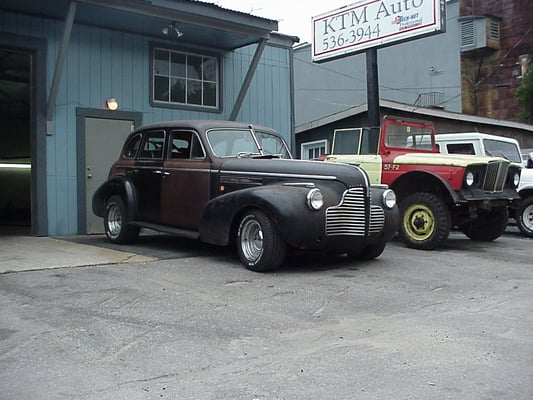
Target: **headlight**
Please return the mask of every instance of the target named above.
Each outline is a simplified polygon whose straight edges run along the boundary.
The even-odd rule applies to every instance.
[[[475,177],[473,172],[469,171],[466,174],[465,178],[465,182],[468,187],[469,185],[469,187],[473,185],[475,181]]]
[[[519,185],[520,179],[520,175],[517,171],[515,174],[514,172],[513,181],[514,186],[516,189]]]
[[[393,190],[389,189],[388,189],[383,192],[382,197],[383,205],[388,209],[392,209],[396,204],[396,196]]]
[[[314,188],[309,191],[307,195],[307,204],[310,209],[315,210],[320,210],[323,206],[323,196],[321,192],[318,188]]]

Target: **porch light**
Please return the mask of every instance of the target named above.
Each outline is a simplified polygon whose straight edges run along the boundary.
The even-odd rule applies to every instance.
[[[113,111],[117,110],[118,108],[118,103],[116,99],[114,98],[110,98],[106,100],[106,106],[108,110]]]
[[[162,33],[167,36],[173,32],[175,32],[176,35],[179,39],[184,34],[178,29],[176,20],[174,21],[169,24],[169,25],[162,28]]]

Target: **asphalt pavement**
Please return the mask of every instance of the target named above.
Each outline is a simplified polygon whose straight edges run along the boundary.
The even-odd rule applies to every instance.
[[[234,251],[147,232],[135,246],[111,246],[101,234],[58,238],[39,238],[24,236],[0,237],[0,350],[0,399],[13,400],[54,399],[113,400],[175,399],[226,400],[334,400],[341,399],[382,400],[529,400],[533,398],[533,240],[510,233],[491,243],[473,242],[454,232],[442,250],[415,251],[394,240],[377,260],[362,262],[326,255],[291,253],[283,269],[262,275],[244,269]]]

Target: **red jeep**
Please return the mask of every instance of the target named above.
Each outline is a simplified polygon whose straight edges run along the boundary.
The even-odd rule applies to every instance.
[[[491,241],[499,237],[506,229],[508,218],[508,206],[520,198],[516,191],[520,177],[520,169],[503,158],[453,154],[449,155],[440,154],[435,143],[435,128],[431,123],[395,117],[385,117],[382,128],[355,128],[334,130],[332,153],[325,157],[326,162],[355,163],[367,171],[372,183],[385,183],[396,192],[400,209],[400,218],[399,234],[407,246],[418,249],[433,249],[441,246],[449,235],[452,227],[456,227],[473,240]]]

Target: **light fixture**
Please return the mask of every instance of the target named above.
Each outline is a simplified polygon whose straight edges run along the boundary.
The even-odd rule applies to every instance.
[[[118,108],[118,101],[114,98],[110,98],[106,100],[106,106],[108,110],[113,111],[117,110]]]
[[[176,21],[172,21],[168,26],[162,28],[162,33],[167,36],[173,32],[175,32],[175,33],[178,38],[184,35],[183,34],[179,29],[178,29]]]

